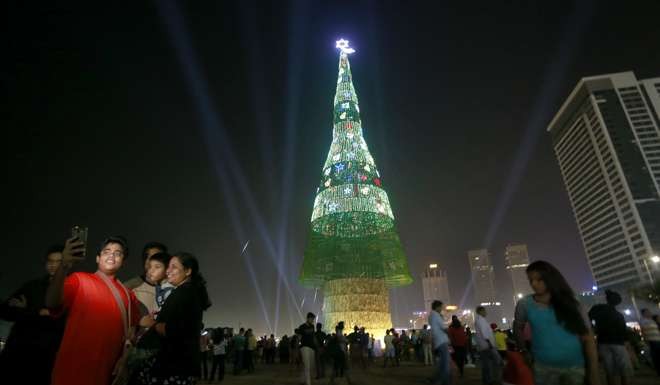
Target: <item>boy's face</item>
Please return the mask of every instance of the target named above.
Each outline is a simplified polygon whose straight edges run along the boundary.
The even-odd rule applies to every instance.
[[[166,266],[160,261],[148,259],[148,267],[146,277],[149,282],[153,284],[158,284],[166,278]]]

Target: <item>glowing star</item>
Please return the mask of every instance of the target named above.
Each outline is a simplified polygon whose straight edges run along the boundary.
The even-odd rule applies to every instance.
[[[348,186],[344,188],[344,194],[346,195],[350,195],[352,194],[352,190],[350,186]]]
[[[330,187],[331,183],[331,179],[328,179],[324,184],[325,187]]]
[[[350,99],[352,95],[351,92],[348,91],[344,93],[344,97],[347,99]]]
[[[355,52],[354,48],[349,47],[349,41],[344,39],[339,39],[341,40],[336,41],[336,48],[338,48],[343,52],[341,53],[351,54]]]
[[[348,109],[350,106],[351,105],[347,102],[343,103],[342,103],[341,107],[343,108],[341,109]]]
[[[345,166],[343,163],[339,163],[335,165],[336,172],[338,173],[344,170]]]
[[[329,212],[335,212],[337,209],[339,205],[335,202],[333,202],[328,205]]]
[[[369,188],[365,186],[365,187],[362,188],[361,191],[364,195],[368,195],[369,193]]]
[[[350,160],[354,160],[356,156],[354,152],[350,152],[348,153],[347,154],[347,158]]]

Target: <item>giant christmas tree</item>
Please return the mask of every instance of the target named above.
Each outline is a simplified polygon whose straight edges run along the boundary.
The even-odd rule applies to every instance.
[[[330,330],[340,321],[345,321],[347,328],[357,324],[380,337],[392,325],[389,307],[388,288],[412,283],[407,263],[395,226],[395,221],[381,175],[364,139],[357,96],[353,85],[348,55],[355,51],[348,47],[348,42],[342,39],[336,43],[340,51],[338,80],[334,100],[333,137],[328,156],[323,167],[311,218],[311,230],[304,258],[300,279],[304,286],[322,288],[324,295],[323,313],[325,326]]]

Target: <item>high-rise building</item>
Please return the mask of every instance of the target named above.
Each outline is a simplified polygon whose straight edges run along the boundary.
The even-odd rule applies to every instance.
[[[505,267],[512,281],[514,297],[514,303],[528,294],[532,292],[526,272],[526,269],[529,263],[528,249],[526,244],[513,244],[507,246],[505,250]]]
[[[487,249],[478,249],[468,251],[468,257],[472,275],[472,279],[474,287],[474,296],[476,304],[486,307],[488,314],[488,319],[499,323],[501,312],[501,303],[496,299],[494,269],[490,259],[490,254]]]
[[[449,287],[446,272],[438,268],[438,264],[432,263],[422,274],[422,278],[423,294],[426,312],[430,312],[431,308],[431,303],[435,300],[440,300],[445,304],[450,304],[451,302],[449,294]]]
[[[660,249],[660,78],[638,80],[632,71],[583,78],[578,83],[548,126],[554,149],[577,223],[588,262],[598,287],[627,286],[650,281],[658,264],[652,262]]]

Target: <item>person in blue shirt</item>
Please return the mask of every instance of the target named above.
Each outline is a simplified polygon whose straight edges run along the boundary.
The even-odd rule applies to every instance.
[[[520,300],[516,305],[514,325],[514,333],[520,349],[525,354],[524,333],[525,324],[529,324],[532,336],[531,350],[534,362],[534,380],[536,385],[584,385],[586,376],[588,385],[600,385],[598,360],[594,337],[589,325],[588,318],[583,313],[574,293],[560,272],[550,263],[543,261],[535,261],[526,268],[529,281],[534,293]]]
[[[432,310],[428,319],[431,330],[433,342],[432,343],[433,349],[437,362],[437,368],[435,373],[431,380],[432,384],[450,385],[450,371],[449,338],[447,332],[447,327],[441,314],[443,305],[442,301],[436,300],[433,301],[431,306]]]

